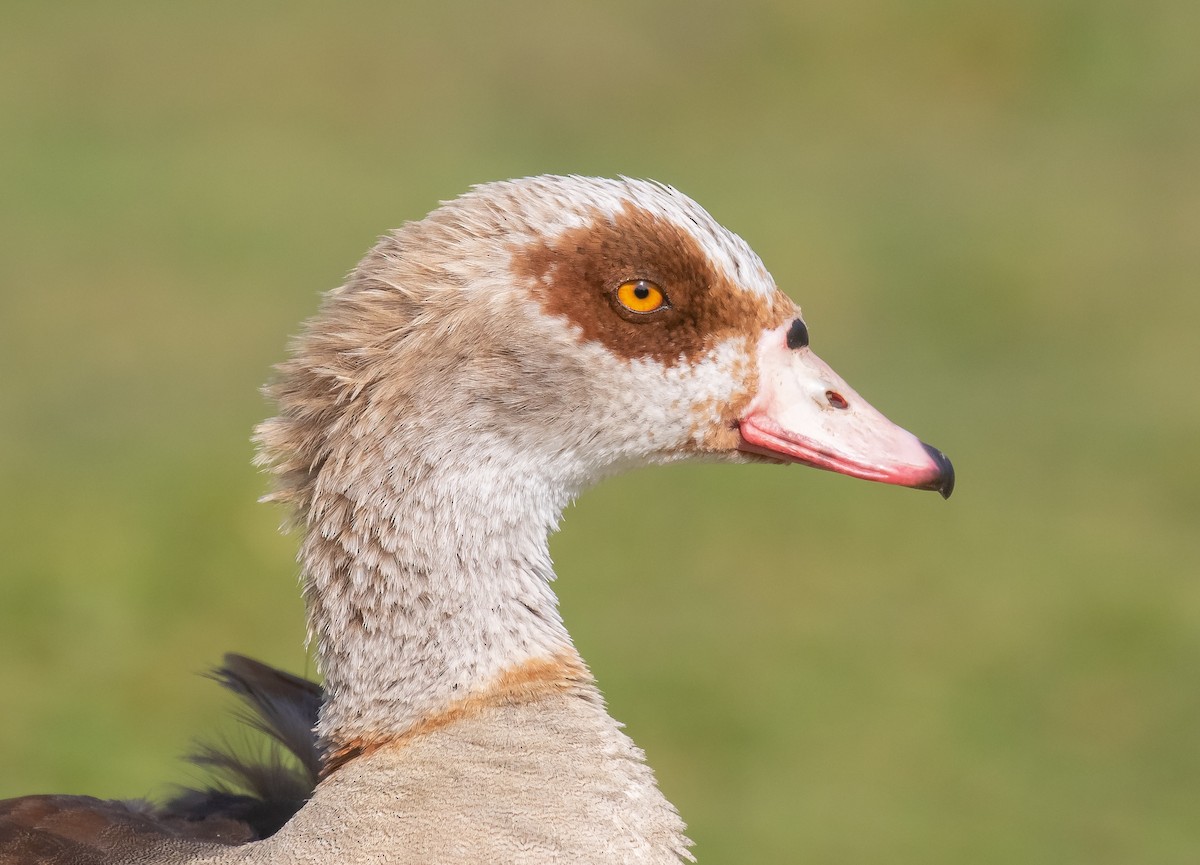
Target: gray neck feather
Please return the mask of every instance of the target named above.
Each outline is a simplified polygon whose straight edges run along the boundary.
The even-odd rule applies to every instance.
[[[398,735],[492,683],[504,670],[528,661],[574,651],[548,583],[553,577],[547,539],[567,501],[526,467],[507,464],[486,441],[473,441],[468,451],[449,459],[454,449],[431,435],[432,446],[375,459],[382,442],[355,442],[355,461],[325,466],[315,490],[301,550],[311,631],[315,636],[328,696],[318,730],[324,742],[336,745],[360,737],[372,739]]]

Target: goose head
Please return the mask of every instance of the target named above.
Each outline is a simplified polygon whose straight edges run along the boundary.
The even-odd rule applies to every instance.
[[[320,733],[332,750],[354,752],[362,741],[382,741],[443,717],[467,695],[483,693],[550,660],[560,679],[578,680],[585,673],[559,617],[547,540],[568,502],[588,485],[624,469],[691,458],[746,462],[800,463],[875,481],[950,492],[954,475],[947,459],[876,412],[811,351],[804,317],[746,244],[690,199],[669,187],[644,181],[540,177],[482,186],[383,237],[308,323],[270,389],[280,413],[259,427],[260,461],[277,473],[276,499],[292,504],[305,533],[300,550],[310,622],[329,697],[322,710]]]
[[[282,413],[260,429],[264,457],[284,477],[278,496],[308,509],[324,474],[365,481],[357,488],[380,490],[380,476],[466,466],[478,483],[505,485],[540,482],[569,497],[606,475],[640,465],[697,457],[738,462],[798,463],[874,481],[951,493],[954,475],[948,459],[876,411],[812,351],[802,311],[775,283],[754,251],[689,198],[668,186],[646,181],[547,176],[483,185],[381,239],[341,288],[331,292],[273,388]]]

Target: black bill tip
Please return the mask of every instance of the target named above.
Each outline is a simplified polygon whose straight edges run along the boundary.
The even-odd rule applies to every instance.
[[[937,466],[937,474],[927,483],[919,488],[933,490],[939,492],[945,500],[952,495],[955,483],[955,474],[953,466],[949,459],[939,450],[927,444],[922,443],[923,448]]]

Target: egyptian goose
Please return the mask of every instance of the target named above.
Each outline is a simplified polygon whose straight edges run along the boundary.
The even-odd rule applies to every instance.
[[[0,862],[311,863],[673,863],[692,859],[680,817],[659,791],[641,753],[610,716],[558,613],[547,541],[570,499],[603,477],[634,467],[696,457],[741,462],[801,463],[866,479],[951,494],[954,476],[949,460],[875,411],[810,350],[806,322],[748,246],[676,189],[653,182],[546,176],[484,185],[383,237],[306,326],[270,388],[279,413],[257,428],[258,461],[278,478],[272,498],[291,507],[304,536],[300,549],[309,621],[326,687],[315,732],[321,755],[320,781],[299,810],[273,835],[217,808],[183,814],[83,797],[27,797],[0,804]],[[270,702],[272,670],[242,668],[233,686]],[[274,683],[304,704],[321,698],[286,677]]]

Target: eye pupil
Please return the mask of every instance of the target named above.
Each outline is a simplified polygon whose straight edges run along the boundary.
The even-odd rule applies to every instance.
[[[633,293],[638,299],[645,300],[650,296],[650,288],[643,282],[639,282],[634,288]]]

